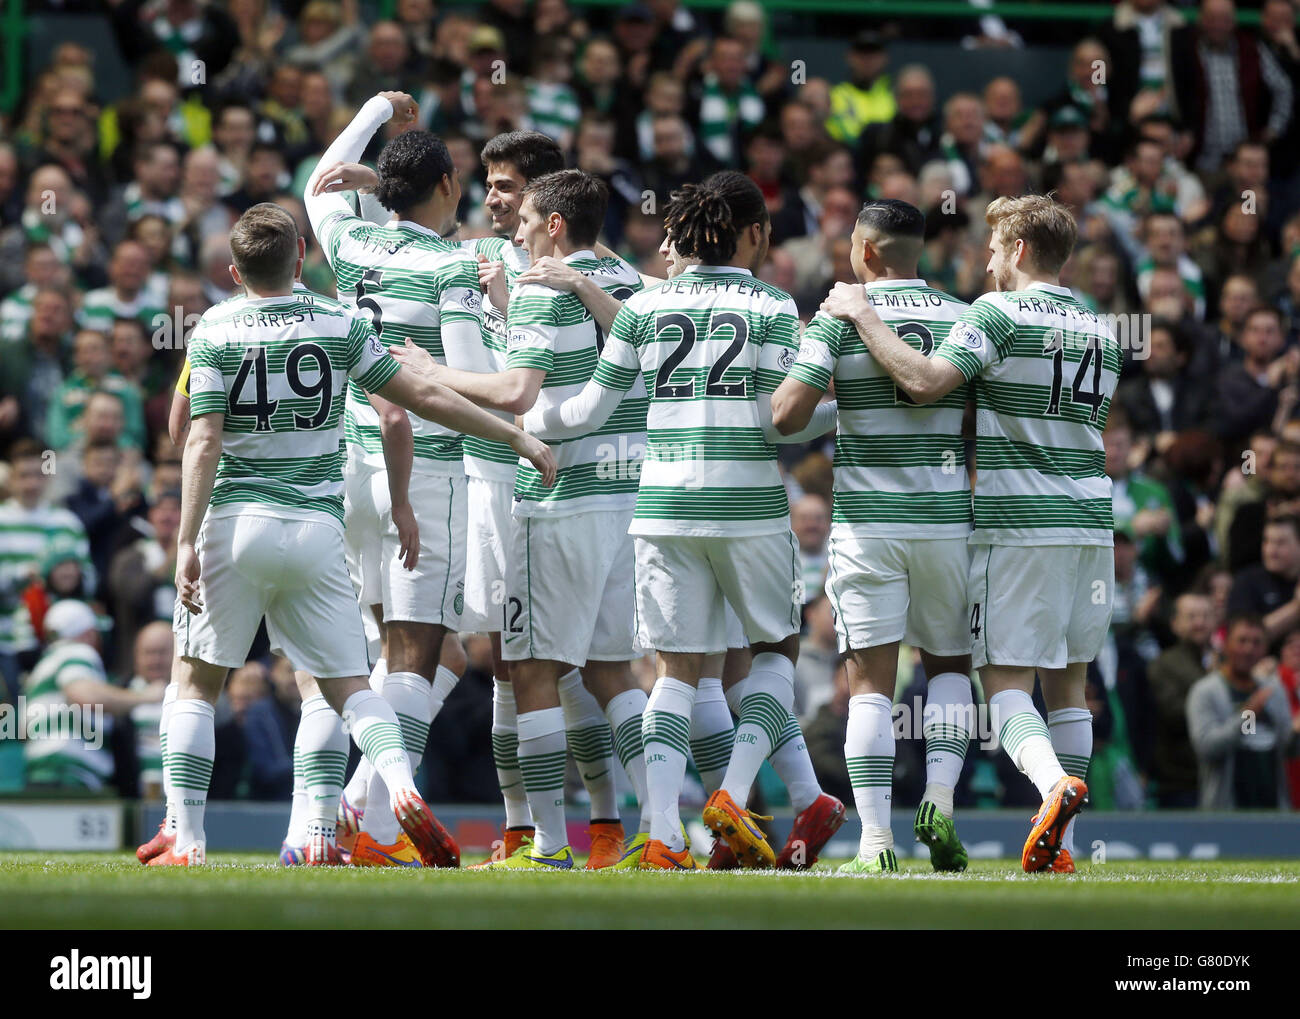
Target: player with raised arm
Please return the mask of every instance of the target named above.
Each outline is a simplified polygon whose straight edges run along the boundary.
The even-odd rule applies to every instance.
[[[721,787],[736,733],[732,714],[739,715],[753,656],[748,648],[740,621],[723,598],[727,652],[704,656],[691,719],[689,742],[691,756],[708,795]],[[815,864],[822,849],[843,823],[845,815],[843,803],[821,790],[798,720],[791,711],[768,756],[775,771],[787,788],[796,817],[776,862],[777,868],[804,869]],[[517,284],[538,283],[574,294],[591,310],[601,329],[607,334],[623,302],[616,294],[601,288],[598,278],[577,271],[551,255],[534,259],[527,270],[518,277]],[[680,255],[667,233],[658,251],[665,261],[669,280],[697,264],[699,259]],[[725,870],[741,866],[724,840],[716,839],[709,857],[708,869]],[[619,865],[624,868],[637,861],[631,842]],[[642,274],[641,278],[649,287],[664,281]]]
[[[403,125],[415,123],[415,103],[404,93],[383,93],[371,99],[326,151],[309,180],[304,197],[309,218],[335,275],[342,300],[370,316],[377,335],[412,337],[437,359],[479,372],[490,368],[482,341],[482,313],[476,262],[445,236],[454,231],[461,187],[444,144],[428,131],[408,130],[393,137],[380,152],[374,197],[393,217],[381,226],[355,215],[341,193],[355,187],[347,172],[377,129],[394,117]],[[385,453],[385,434],[396,412],[351,385],[345,427],[350,442],[349,509],[358,522],[351,535],[353,569],[363,602],[383,604],[384,671],[374,679],[402,720],[406,749],[418,768],[432,719],[457,677],[438,663],[447,633],[457,631],[463,605],[466,489],[461,434],[439,425],[412,418],[413,444],[405,506],[397,502],[408,460]],[[406,862],[397,829],[384,811],[364,819],[352,847],[352,861],[358,865]],[[403,563],[403,523],[412,522],[419,539],[410,563]],[[366,803],[386,801],[383,776],[370,774]],[[380,525],[384,531],[378,554],[366,539]],[[355,821],[344,800],[339,812],[350,829]]]
[[[246,293],[210,309],[196,327],[190,349],[191,424],[183,464],[183,498],[177,557],[178,602],[173,626],[190,674],[183,675],[168,727],[168,758],[177,805],[176,844],[150,862],[154,866],[205,862],[203,817],[214,752],[214,704],[229,669],[243,665],[255,632],[264,615],[273,645],[314,676],[329,705],[344,717],[352,737],[385,782],[395,819],[417,848],[424,865],[455,864],[458,850],[415,789],[398,719],[392,707],[366,686],[365,644],[355,597],[343,563],[341,410],[345,378],[448,428],[510,442],[549,478],[555,459],[543,444],[430,380],[402,371],[375,335],[367,317],[322,296],[295,294],[291,286],[305,247],[291,216],[266,202],[247,211],[232,230],[233,276]],[[309,862],[336,861],[333,803],[313,804],[308,851]]]
[[[1114,575],[1112,502],[1101,439],[1120,366],[1120,351],[1105,322],[1059,285],[1059,273],[1074,247],[1077,229],[1069,210],[1047,196],[1027,196],[991,202],[985,217],[992,230],[988,268],[998,291],[977,298],[929,358],[906,342],[884,322],[861,287],[838,283],[821,309],[853,324],[869,352],[910,398],[929,404],[975,380],[978,473],[974,493],[973,555],[967,591],[974,660],[1002,747],[1044,797],[1021,854],[1024,871],[1073,871],[1075,865],[1061,845],[1088,792],[1082,776],[1066,774],[1061,758],[1085,773],[1092,746],[1091,716],[1085,701],[1086,668],[1103,646],[1111,613]],[[1049,713],[1046,726],[1031,700],[1037,669]]]
[[[645,441],[646,398],[643,386],[635,388],[603,429],[558,443],[559,470],[555,486],[543,489],[533,468],[521,463],[515,484],[515,523],[507,591],[520,622],[503,636],[503,655],[510,664],[520,732],[518,757],[536,834],[494,867],[569,869],[573,858],[567,841],[563,797],[566,727],[558,683],[561,676],[576,666],[618,737],[618,754],[643,805],[645,787],[640,728],[646,696],[636,685],[629,664],[635,657],[634,551],[628,535]],[[583,389],[596,365],[605,335],[593,316],[573,295],[532,284],[516,286],[509,303],[507,370],[486,375],[437,368],[427,357],[421,357],[422,370],[481,405],[515,413],[558,404]],[[554,255],[605,288],[630,295],[642,287],[638,273],[619,258],[597,258],[592,249],[604,215],[608,192],[600,180],[579,170],[566,170],[533,179],[523,188],[516,239],[533,257]],[[610,859],[593,855],[589,870],[639,857],[649,816],[643,812],[643,831],[626,842],[617,815],[604,824],[615,829],[620,854]],[[582,747],[573,747],[580,766],[586,762]]]
[[[935,870],[964,871],[968,858],[953,825],[953,797],[972,730],[970,637],[965,593],[970,561],[971,497],[961,432],[968,386],[958,386],[933,405],[921,406],[900,390],[864,346],[851,325],[822,312],[806,328],[797,361],[772,398],[773,423],[780,432],[802,428],[833,380],[839,407],[828,589],[842,653],[847,655],[850,695],[845,754],[862,828],[858,855],[840,870],[851,873],[898,871],[889,819],[895,742],[892,716],[900,642],[919,648],[928,683],[924,722],[927,787],[913,824],[918,838],[928,845]],[[880,198],[863,206],[852,234],[851,265],[873,307],[903,340],[927,356],[941,345],[967,304],[927,286],[916,274],[926,220],[918,208],[898,200]]]
[[[756,655],[723,787],[710,798],[703,818],[747,866],[771,866],[775,855],[743,806],[759,767],[778,738],[793,700],[793,671],[798,649],[797,551],[789,525],[788,504],[776,465],[769,397],[795,358],[799,320],[787,294],[752,277],[767,252],[770,224],[760,191],[743,175],[724,171],[675,195],[668,209],[668,230],[680,254],[701,260],[676,278],[628,299],[616,316],[592,379],[577,396],[527,415],[549,440],[561,440],[602,428],[641,375],[650,397],[647,449],[632,526],[637,556],[637,608],[642,644],[656,648],[658,677],[643,726],[652,833],[641,862],[643,868],[692,869],[696,866],[685,845],[677,806],[687,757],[693,703],[703,658],[726,649],[723,597],[737,610]],[[808,432],[827,431],[835,418],[829,403]]]

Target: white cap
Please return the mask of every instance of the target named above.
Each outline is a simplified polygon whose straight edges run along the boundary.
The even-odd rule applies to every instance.
[[[84,602],[69,599],[56,602],[47,611],[44,617],[43,626],[49,640],[67,639],[79,636],[89,631],[98,630],[98,617],[92,608]]]

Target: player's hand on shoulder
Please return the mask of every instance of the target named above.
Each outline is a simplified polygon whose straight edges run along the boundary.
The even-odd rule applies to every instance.
[[[403,346],[390,346],[389,351],[402,366],[418,374],[436,379],[439,367],[437,363],[430,354],[407,337]]]
[[[868,298],[864,287],[859,284],[852,284],[841,282],[835,285],[821,304],[821,310],[831,316],[845,321],[875,316],[875,312]]]
[[[382,91],[377,94],[391,103],[393,108],[393,121],[399,124],[411,124],[415,122],[418,112],[418,105],[411,95],[400,91]]]
[[[561,291],[571,292],[575,290],[585,277],[581,273],[554,256],[542,256],[531,264],[529,268],[516,279],[516,286],[528,284],[537,284]]]

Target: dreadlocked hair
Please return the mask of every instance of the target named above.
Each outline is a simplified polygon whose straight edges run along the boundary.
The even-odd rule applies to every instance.
[[[751,224],[766,222],[768,214],[761,192],[749,178],[735,171],[720,171],[698,184],[688,184],[672,194],[666,210],[665,229],[680,256],[699,259],[705,265],[725,265],[735,254],[740,233]]]

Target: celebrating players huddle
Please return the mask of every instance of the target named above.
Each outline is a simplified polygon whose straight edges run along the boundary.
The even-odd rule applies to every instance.
[[[936,870],[964,871],[968,860],[953,823],[953,793],[974,727],[970,670],[976,668],[1001,745],[1044,797],[1021,856],[1025,871],[1072,871],[1070,829],[1084,802],[1092,733],[1083,680],[1109,626],[1113,582],[1111,499],[1100,440],[1121,360],[1107,326],[1057,282],[1076,238],[1071,214],[1046,196],[996,200],[987,210],[994,291],[967,305],[916,278],[925,217],[894,199],[867,202],[851,236],[855,285],[837,284],[803,334],[792,299],[754,275],[766,258],[771,224],[759,189],[743,175],[726,171],[675,192],[665,214],[667,280],[647,279],[597,242],[608,195],[598,178],[564,167],[559,146],[542,134],[515,131],[489,140],[482,153],[495,238],[452,242],[461,188],[444,144],[426,131],[404,129],[385,144],[374,171],[356,162],[383,124],[410,127],[417,111],[409,95],[384,92],[369,101],[322,157],[304,195],[311,223],[338,280],[338,301],[296,284],[304,248],[291,217],[272,204],[252,207],[232,230],[233,276],[245,292],[209,310],[195,329],[177,401],[177,431],[188,399],[175,623],[179,651],[161,722],[168,818],[137,855],[152,866],[205,862],[203,818],[214,751],[213,706],[229,669],[242,665],[260,622],[297,669],[303,699],[285,863],[459,867],[459,849],[413,786],[431,722],[465,666],[456,632],[488,632],[494,656],[492,743],[505,807],[505,840],[484,869],[572,869],[562,786],[570,751],[591,797],[591,868],[696,870],[678,808],[688,758],[710,791],[702,822],[716,836],[708,868],[810,867],[844,820],[844,804],[821,792],[792,709],[803,583],[775,446],[837,431],[828,591],[852,692],[844,752],[863,829],[849,875],[897,871],[890,821],[894,687],[900,643],[918,647],[929,684],[924,719],[927,785],[913,825]],[[779,855],[744,805],[766,758],[789,789],[796,822]],[[641,805],[638,831],[623,832],[613,783],[615,753]],[[965,464],[962,416],[974,401],[978,468],[973,490]],[[657,678],[649,697],[634,681],[630,662],[653,649]],[[1049,712],[1046,726],[1030,699],[1037,674]],[[363,760],[344,787],[349,737]]]

